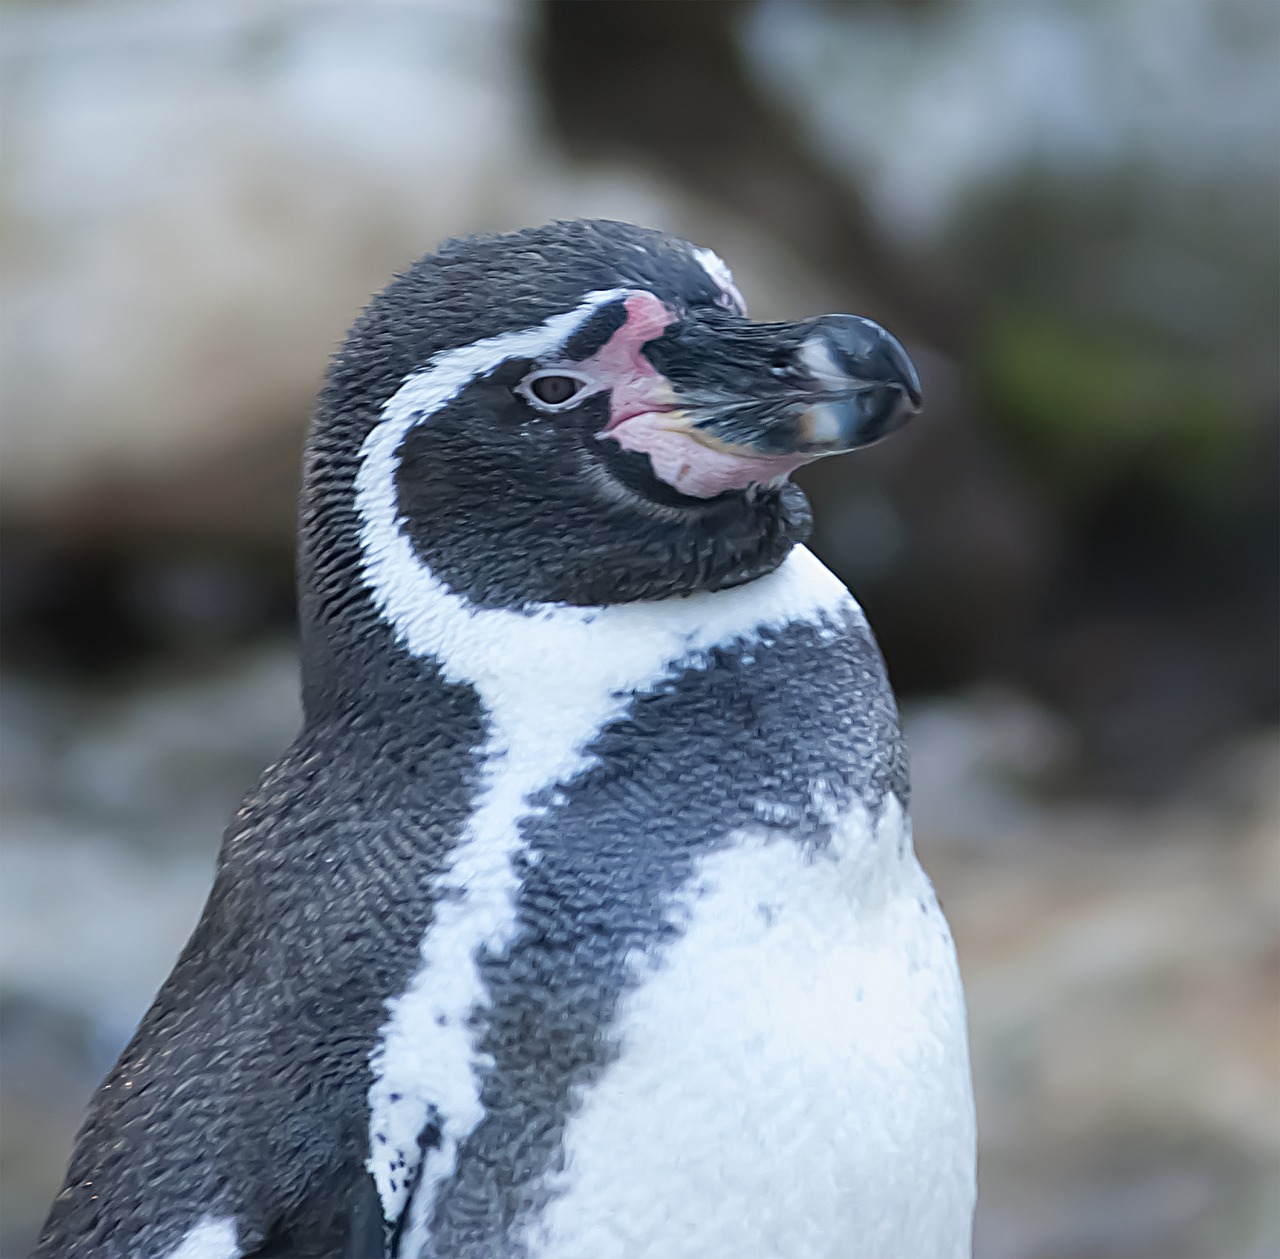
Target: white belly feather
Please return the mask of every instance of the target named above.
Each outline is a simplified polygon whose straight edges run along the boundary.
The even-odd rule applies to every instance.
[[[635,959],[640,984],[625,1000],[616,1028],[620,1055],[580,1104],[565,1133],[566,1164],[553,1201],[528,1240],[537,1259],[857,1259],[928,1259],[968,1255],[974,1195],[974,1120],[963,1003],[951,936],[910,844],[909,824],[892,798],[874,831],[859,806],[842,821],[829,849],[807,854],[786,837],[756,833],[709,857],[673,912],[686,930],[661,959]]]

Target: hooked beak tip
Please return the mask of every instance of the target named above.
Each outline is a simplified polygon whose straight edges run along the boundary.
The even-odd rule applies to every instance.
[[[898,339],[874,321],[853,315],[833,315],[817,320],[815,330],[801,348],[800,360],[819,382],[838,393],[875,384],[898,389],[914,408],[920,408],[922,397],[919,376],[908,354]]]
[[[802,345],[798,358],[823,396],[805,409],[801,427],[810,443],[828,450],[848,449],[869,444],[906,424],[921,409],[922,393],[916,368],[900,342],[882,327],[870,320],[854,315],[831,315],[815,321],[815,329]]]

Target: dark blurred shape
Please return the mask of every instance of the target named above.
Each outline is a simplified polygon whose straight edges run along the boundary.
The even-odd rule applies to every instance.
[[[1280,621],[1280,574],[1269,540],[1280,536],[1280,515],[1260,487],[1244,487],[1238,511],[1197,519],[1157,490],[1130,483],[1124,495],[1100,501],[1086,519],[1074,522],[1071,544],[1049,600],[1022,649],[1019,670],[1036,691],[1071,716],[1090,755],[1091,784],[1111,794],[1155,798],[1165,797],[1185,770],[1211,757],[1243,729],[1273,725],[1280,714],[1280,665],[1275,630]],[[1254,478],[1277,465],[1275,447],[1249,470]]]
[[[68,674],[91,680],[134,668],[156,657],[190,665],[291,626],[294,619],[291,558],[273,548],[227,553],[223,548],[176,546],[166,551],[87,545],[83,538],[61,545],[43,540],[10,539],[0,557],[0,661],[5,669],[56,676]]]

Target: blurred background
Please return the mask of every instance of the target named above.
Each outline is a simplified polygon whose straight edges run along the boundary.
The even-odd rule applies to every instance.
[[[63,1169],[82,1110],[196,921],[225,821],[260,768],[290,740],[298,721],[290,575],[294,500],[305,420],[328,356],[370,291],[446,235],[587,214],[644,221],[712,246],[730,262],[757,318],[852,310],[888,324],[920,365],[928,410],[884,446],[809,469],[818,550],[866,606],[901,694],[915,769],[918,846],[951,917],[968,985],[981,1132],[979,1259],[1280,1255],[1280,752],[1277,673],[1280,278],[1280,6],[1268,0],[741,2],[450,0],[434,3],[44,3],[1,9],[0,584],[4,828],[0,846],[0,1255],[25,1254]]]

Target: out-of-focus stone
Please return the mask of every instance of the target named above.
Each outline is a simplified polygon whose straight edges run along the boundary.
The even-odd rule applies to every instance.
[[[370,290],[439,235],[502,217],[494,172],[520,166],[529,131],[517,51],[519,14],[512,4],[455,2],[416,7],[213,6],[35,6],[7,14],[3,55],[7,158],[0,200],[6,227],[4,320],[0,345],[4,413],[2,483],[6,512],[19,518],[87,487],[162,482],[180,468],[197,484],[195,469],[271,438],[264,430],[284,426],[296,435],[329,351]],[[232,492],[229,501],[196,504],[222,526],[279,520],[278,502],[260,515],[251,494]],[[142,513],[143,504],[89,503],[83,511]]]
[[[905,704],[901,718],[909,752],[913,787],[911,809],[916,829],[937,844],[1016,856],[1043,805],[1037,802],[1070,775],[1078,752],[1071,730],[1061,718],[1016,693],[989,686],[949,699]]]
[[[134,677],[127,688],[90,690],[71,684],[6,677],[0,692],[0,799],[7,817],[4,844],[19,839],[29,818],[64,817],[78,836],[106,829],[131,846],[173,852],[208,851],[209,834],[219,834],[238,796],[255,780],[261,768],[282,753],[300,725],[297,648],[290,642],[263,645],[187,677]]]
[[[996,845],[955,844],[945,812],[931,807],[918,829],[918,843],[952,920],[968,994],[981,1143],[978,1253],[986,1259],[1057,1255],[1196,1256],[1227,1253],[1264,1259],[1280,1245],[1280,1219],[1270,1204],[1280,1161],[1280,1021],[1276,998],[1280,976],[1280,806],[1275,779],[1276,740],[1235,749],[1232,770],[1214,775],[1229,791],[1192,788],[1185,803],[1142,809],[1073,805],[1023,810]]]
[[[932,5],[792,5],[783,0],[769,0],[753,8],[744,43],[756,72],[795,113],[818,149],[854,174],[879,221],[892,236],[933,243],[952,229],[973,202],[1029,169],[1080,176],[1137,162],[1154,192],[1162,175],[1201,180],[1275,179],[1280,97],[1275,73],[1276,9],[1244,0],[1184,0],[1176,6],[1131,4],[1083,6],[1064,0],[1012,7],[971,0]],[[1147,300],[1166,298],[1144,283]]]

